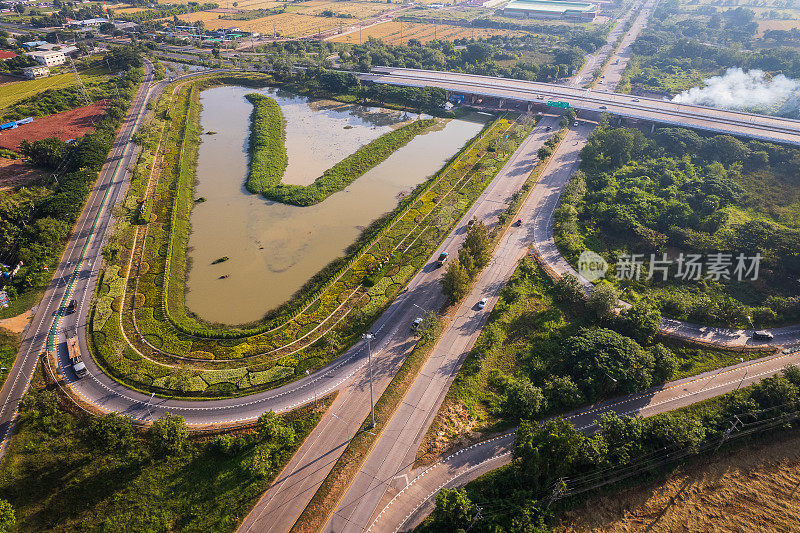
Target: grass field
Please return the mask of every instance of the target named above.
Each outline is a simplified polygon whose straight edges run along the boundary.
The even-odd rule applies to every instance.
[[[20,345],[20,336],[10,331],[0,327],[0,367],[7,370],[0,370],[0,386],[2,386],[6,379],[13,364]]]
[[[796,492],[800,484],[800,435],[796,430],[769,437],[758,443],[743,445],[709,459],[699,459],[678,468],[664,479],[647,483],[634,483],[633,487],[613,488],[590,498],[578,507],[564,514],[555,530],[560,533],[573,533],[591,531],[615,532],[727,531],[748,532],[800,530],[800,511]]]
[[[0,86],[0,111],[10,106],[19,101],[34,95],[48,89],[60,89],[73,86],[76,82],[74,75],[70,74],[60,74],[36,80],[25,80]],[[99,81],[107,77],[107,75],[88,71],[80,75],[84,82]]]
[[[381,40],[389,44],[395,45],[408,42],[411,38],[416,39],[424,43],[434,39],[447,40],[453,40],[461,38],[483,38],[496,35],[520,34],[524,32],[499,29],[466,28],[457,26],[413,23],[390,21],[365,28],[360,32],[356,31],[348,34],[335,37],[329,40],[337,42],[352,43],[359,43],[359,39],[364,41],[371,37]]]

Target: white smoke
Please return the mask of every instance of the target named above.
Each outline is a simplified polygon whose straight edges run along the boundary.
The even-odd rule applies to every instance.
[[[724,75],[712,77],[704,81],[705,87],[694,87],[675,96],[672,101],[678,103],[696,104],[722,108],[796,117],[800,108],[800,81],[789,78],[781,74],[773,77],[766,76],[764,71],[755,69],[746,72],[739,67],[728,68]]]

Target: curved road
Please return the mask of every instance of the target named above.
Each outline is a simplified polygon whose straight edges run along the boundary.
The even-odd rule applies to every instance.
[[[243,530],[261,530],[267,523],[271,529],[284,530],[289,528],[367,414],[369,397],[365,370],[366,346],[361,342],[325,368],[308,377],[274,390],[242,398],[200,402],[158,399],[128,389],[103,374],[90,358],[86,358],[89,375],[77,381],[66,363],[63,348],[59,350],[60,367],[65,370],[65,379],[79,396],[103,410],[119,412],[140,421],[150,421],[169,411],[179,414],[196,427],[254,419],[266,410],[284,411],[309,402],[334,390],[342,390],[333,406],[243,526]],[[145,77],[94,188],[45,295],[25,335],[20,353],[0,395],[0,436],[4,447],[20,400],[25,391],[60,305],[74,298],[79,302],[78,313],[65,317],[53,332],[60,336],[77,334],[85,351],[85,327],[91,295],[96,282],[102,239],[112,222],[112,206],[123,197],[127,186],[127,168],[134,160],[136,149],[128,141],[145,114],[147,100],[161,92],[166,83],[150,87],[152,73],[149,64]],[[441,272],[426,266],[374,324],[372,345],[376,397],[382,392],[413,345],[407,326],[425,311],[437,309],[442,300],[438,280]],[[577,148],[590,132],[590,126],[572,129],[523,209],[536,221],[508,235],[493,263],[513,270],[515,254],[527,246],[524,241],[540,243],[551,223],[551,216],[561,190],[577,158]],[[473,206],[462,222],[475,216],[488,222],[495,220],[510,196],[526,178],[535,153],[546,138],[541,127],[557,120],[547,117]],[[473,338],[491,308],[491,304],[480,314],[462,308],[454,322]],[[446,368],[433,369],[443,375],[439,388],[455,375],[464,346],[452,345]],[[448,251],[454,258],[464,236],[462,223],[435,252]],[[490,269],[497,278],[485,277],[490,285],[481,285],[495,300],[502,284],[501,270]],[[704,329],[694,333],[731,339],[738,333]],[[422,410],[429,423],[444,393],[432,398],[435,408]],[[366,504],[358,514],[365,526],[372,512]],[[571,88],[547,86],[536,91],[562,93]],[[492,80],[493,84],[514,85],[512,80]],[[451,80],[451,74],[435,73],[440,79]]]

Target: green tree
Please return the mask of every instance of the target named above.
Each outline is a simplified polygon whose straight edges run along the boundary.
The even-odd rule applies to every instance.
[[[553,480],[570,474],[579,460],[582,444],[584,437],[578,433],[573,425],[564,419],[554,419],[541,424],[535,422],[523,421],[518,428],[512,452],[513,464],[516,469],[526,481],[540,487],[549,485]]]
[[[475,272],[480,271],[486,266],[491,258],[491,244],[488,227],[482,221],[478,221],[468,228],[466,237],[462,247],[468,251],[474,262]]]
[[[661,318],[661,314],[659,310],[648,302],[642,300],[636,303],[630,308],[622,312],[616,321],[618,330],[623,334],[634,339],[640,344],[645,345],[651,343],[653,339],[660,329]]]
[[[88,434],[89,440],[93,442],[95,446],[103,450],[120,451],[131,448],[134,442],[134,428],[131,420],[116,413],[109,413],[101,416],[93,418],[88,429]]]
[[[582,286],[576,276],[570,273],[566,273],[561,276],[555,285],[556,298],[561,301],[574,305],[582,301],[585,294]]]
[[[454,532],[468,527],[475,513],[474,506],[464,489],[457,489],[443,489],[436,495],[436,505],[433,515],[434,529],[441,528],[449,532]]]
[[[262,414],[257,421],[257,427],[260,438],[269,442],[281,448],[294,444],[296,436],[293,428],[285,423],[283,419],[270,410]]]
[[[567,370],[571,372],[573,379],[580,387],[590,402],[612,394],[637,392],[650,386],[654,367],[653,354],[644,349],[633,340],[609,329],[599,328],[583,330],[566,340],[563,350],[563,360],[569,362]]]
[[[542,391],[539,387],[534,386],[526,376],[515,379],[513,378],[506,383],[505,398],[503,405],[503,411],[509,417],[515,420],[528,419],[533,419],[547,408],[547,402]]]
[[[602,319],[611,317],[618,303],[619,298],[619,294],[615,287],[606,281],[602,281],[594,287],[589,296],[586,304],[588,309],[593,312],[595,316]]]
[[[183,417],[171,413],[167,413],[155,421],[148,430],[149,437],[157,452],[168,455],[181,453],[185,448],[188,436],[188,427]]]
[[[469,289],[470,281],[469,274],[458,260],[449,263],[441,281],[443,291],[450,303],[456,303],[466,296]]]
[[[0,533],[6,533],[12,530],[16,523],[16,519],[15,512],[11,504],[7,500],[0,499]]]

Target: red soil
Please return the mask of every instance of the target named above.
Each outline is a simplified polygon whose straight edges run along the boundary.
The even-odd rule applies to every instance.
[[[53,137],[66,141],[80,137],[94,130],[94,123],[100,119],[104,113],[108,102],[103,100],[88,106],[82,107],[41,118],[35,118],[32,123],[22,125],[15,129],[0,132],[0,147],[12,150],[19,151],[20,145],[23,140],[33,141]]]

